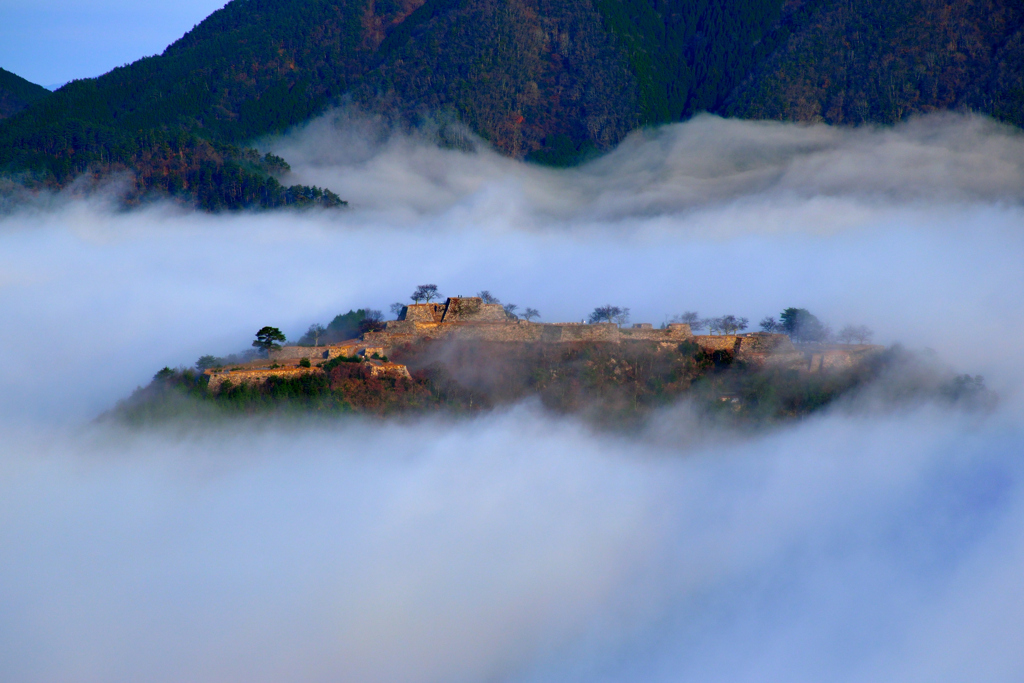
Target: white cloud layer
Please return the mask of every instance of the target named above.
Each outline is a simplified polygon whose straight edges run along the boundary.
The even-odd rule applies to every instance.
[[[1022,675],[1024,534],[1019,340],[1024,332],[1021,174],[1024,152],[1019,135],[981,119],[938,117],[887,130],[844,130],[702,119],[631,138],[612,154],[578,169],[559,171],[525,166],[488,153],[438,149],[423,137],[389,134],[347,114],[266,145],[292,161],[297,181],[328,185],[353,203],[347,212],[197,215],[162,206],[121,214],[100,202],[60,201],[0,218],[0,388],[0,679],[12,681],[468,681],[1019,680]],[[892,415],[830,414],[762,436],[687,440],[685,407],[660,415],[647,433],[629,439],[602,435],[526,407],[465,421],[384,422],[349,420],[330,426],[245,423],[234,429],[138,431],[83,425],[164,365],[191,364],[200,354],[239,351],[261,325],[277,325],[296,338],[309,324],[359,306],[385,308],[423,282],[436,282],[446,295],[486,289],[555,320],[579,319],[600,303],[630,306],[637,321],[658,322],[685,309],[759,318],[791,305],[807,307],[835,325],[867,323],[883,341],[931,348],[959,371],[984,374],[1003,402],[992,417],[962,416],[926,406]]]

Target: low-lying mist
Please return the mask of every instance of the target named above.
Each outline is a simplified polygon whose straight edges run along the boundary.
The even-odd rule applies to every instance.
[[[475,150],[439,147],[428,134],[391,132],[377,122],[341,112],[262,145],[291,161],[296,182],[326,185],[351,202],[349,210],[205,215],[162,204],[124,213],[104,198],[55,197],[0,219],[0,677],[12,681],[304,681],[1019,680],[1024,672],[1024,524],[1021,470],[1024,301],[1024,145],[1019,134],[980,118],[942,116],[877,130],[725,121],[708,117],[635,135],[612,153],[572,170],[543,169],[500,158],[477,141]],[[935,406],[831,412],[762,434],[720,433],[699,424],[685,405],[662,410],[637,435],[596,434],[579,421],[551,416],[532,403],[472,418],[348,419],[328,423],[243,420],[229,425],[135,430],[90,421],[160,369],[245,349],[260,326],[275,325],[296,340],[308,325],[358,307],[386,309],[429,281],[445,295],[471,295],[484,288],[551,321],[580,320],[598,305],[629,306],[633,321],[658,324],[685,310],[758,319],[789,306],[806,307],[832,325],[867,324],[879,343],[933,350],[938,362],[985,379],[1001,398],[993,414],[966,414]]]
[[[11,681],[323,681],[952,680],[1012,680],[1020,676],[1024,597],[1018,587],[1024,541],[1020,426],[998,420],[983,427],[957,416],[924,410],[889,418],[824,417],[754,441],[728,440],[681,453],[671,442],[598,437],[581,426],[524,409],[459,423],[350,423],[315,427],[244,423],[234,429],[190,434],[94,430],[53,436],[8,431],[0,490],[0,633],[4,679]]]

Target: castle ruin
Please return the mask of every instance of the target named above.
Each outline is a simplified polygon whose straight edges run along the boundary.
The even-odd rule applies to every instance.
[[[452,297],[441,303],[412,304],[404,307],[396,320],[386,322],[383,330],[366,332],[361,338],[319,347],[289,346],[269,351],[268,363],[256,363],[244,368],[209,370],[211,389],[226,381],[262,383],[271,376],[297,376],[307,373],[323,372],[316,365],[338,357],[359,358],[373,376],[410,377],[407,366],[386,361],[387,356],[405,345],[434,340],[516,343],[605,343],[646,342],[668,347],[689,342],[709,353],[726,350],[739,360],[751,363],[781,365],[812,372],[853,367],[862,355],[880,348],[866,346],[853,349],[820,349],[810,354],[795,347],[787,335],[760,332],[726,335],[694,335],[688,323],[674,323],[658,328],[646,323],[622,327],[615,323],[544,323],[521,320],[508,315],[500,304],[488,304],[478,297]]]

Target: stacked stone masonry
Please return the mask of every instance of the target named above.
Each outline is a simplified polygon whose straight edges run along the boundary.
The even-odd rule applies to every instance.
[[[813,372],[852,368],[870,353],[880,351],[881,347],[865,345],[856,347],[797,349],[787,335],[762,333],[727,335],[693,335],[689,324],[670,324],[662,328],[643,323],[624,328],[612,323],[537,323],[516,319],[507,315],[500,304],[486,304],[478,297],[448,298],[444,303],[413,304],[405,307],[397,320],[387,322],[383,331],[365,333],[362,339],[317,347],[288,346],[269,352],[270,361],[277,363],[293,363],[308,358],[315,366],[311,368],[291,367],[275,369],[262,368],[237,371],[206,371],[211,376],[210,387],[215,390],[225,381],[264,383],[269,376],[293,377],[312,372],[321,372],[315,365],[340,356],[363,358],[373,376],[411,377],[406,366],[377,360],[374,355],[385,357],[398,347],[428,340],[443,340],[518,343],[562,343],[585,342],[618,343],[634,341],[658,343],[669,347],[689,341],[708,352],[727,351],[743,361],[764,365],[775,365]]]
[[[363,344],[378,346],[386,353],[404,344],[427,340],[443,339],[494,342],[543,343],[595,342],[614,343],[644,341],[672,344],[691,341],[708,351],[726,350],[739,355],[756,356],[800,354],[785,335],[756,333],[735,335],[693,335],[688,324],[670,324],[661,329],[645,322],[624,328],[612,323],[585,324],[581,323],[536,323],[510,318],[498,304],[485,304],[478,297],[448,298],[445,303],[414,304],[405,307],[397,320],[386,323],[385,330],[364,334]]]
[[[273,368],[263,367],[238,369],[216,370],[209,369],[204,372],[209,376],[209,389],[215,392],[220,390],[225,382],[230,381],[232,385],[239,385],[243,384],[258,385],[263,384],[271,377],[277,377],[287,379],[294,379],[307,374],[323,374],[323,370],[318,367],[305,368],[301,367],[291,367]],[[372,359],[367,359],[362,362],[371,377],[390,377],[398,379],[411,379],[411,375],[405,365]]]
[[[297,361],[305,358],[313,362],[333,359],[341,356],[350,357],[361,355],[366,346],[361,340],[351,340],[337,344],[313,347],[303,346],[286,346],[279,349],[269,351],[269,359],[274,362],[280,362]]]
[[[272,376],[290,379],[294,379],[307,374],[323,372],[317,368],[278,368],[274,369],[264,368],[255,368],[251,369],[231,370],[206,370],[205,374],[209,376],[209,389],[214,392],[219,391],[224,383],[230,381],[232,385],[251,384],[263,384]]]

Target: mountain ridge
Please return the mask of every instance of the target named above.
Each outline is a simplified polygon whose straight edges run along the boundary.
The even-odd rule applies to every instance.
[[[7,70],[0,68],[0,120],[7,118],[26,108],[33,103],[50,95],[50,91],[42,86],[33,83]]]
[[[207,209],[286,205],[286,165],[267,163],[243,144],[304,122],[344,100],[412,126],[425,119],[460,120],[503,154],[560,166],[613,147],[635,128],[682,120],[704,111],[735,117],[844,124],[893,123],[916,113],[951,109],[980,111],[1021,127],[1024,121],[1024,5],[1018,0],[910,0],[896,8],[879,0],[295,0],[233,0],[158,54],[92,79],[75,81],[0,122],[0,169],[25,175],[34,186],[62,187],[79,175],[131,170],[136,174],[135,196],[164,192]]]

